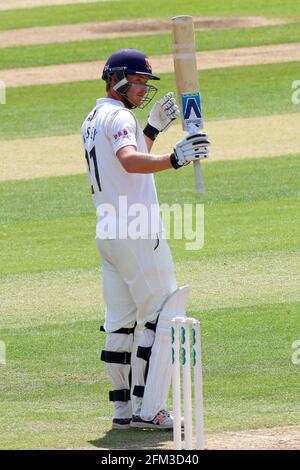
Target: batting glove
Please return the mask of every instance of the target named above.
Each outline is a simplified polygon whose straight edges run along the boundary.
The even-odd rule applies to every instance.
[[[190,163],[191,161],[196,160],[207,158],[209,154],[209,148],[210,142],[206,133],[199,133],[197,134],[189,135],[180,141],[176,143],[173,149],[175,151],[171,154],[170,159],[171,163],[174,168],[177,169]]]
[[[179,115],[179,109],[174,98],[174,92],[169,92],[162,98],[154,104],[151,110],[150,114],[148,118],[148,122],[144,130],[144,134],[148,136],[151,140],[155,140],[159,132],[165,132],[173,123]]]

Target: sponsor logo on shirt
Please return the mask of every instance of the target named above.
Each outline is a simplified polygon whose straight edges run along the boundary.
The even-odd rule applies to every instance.
[[[113,135],[114,139],[117,140],[123,137],[128,135],[128,132],[125,128],[124,130],[120,131],[116,134]]]

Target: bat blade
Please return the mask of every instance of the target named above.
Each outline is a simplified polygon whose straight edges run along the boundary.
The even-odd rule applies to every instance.
[[[198,80],[196,56],[194,27],[193,22],[193,17],[184,15],[172,18],[173,48],[174,48],[173,55],[177,89],[181,114],[182,125],[183,129],[192,134],[199,131],[203,126],[201,99]],[[195,161],[194,166],[195,182],[197,193],[204,193],[204,188],[201,173],[200,161]]]

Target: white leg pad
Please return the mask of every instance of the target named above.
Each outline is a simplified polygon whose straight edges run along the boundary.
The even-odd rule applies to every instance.
[[[149,369],[143,397],[141,413],[141,418],[148,421],[152,420],[160,410],[165,409],[171,380],[172,370],[171,337],[171,319],[177,316],[185,316],[185,311],[189,293],[189,286],[183,286],[174,291],[165,301],[162,305],[159,311],[159,317],[157,325],[155,338],[151,353],[149,365]]]
[[[107,367],[111,382],[114,390],[126,389],[130,389],[129,380],[130,364],[111,363],[107,362]],[[113,333],[108,333],[106,339],[105,346],[105,350],[113,352],[131,352],[133,341],[133,335]],[[132,414],[132,405],[130,400],[126,401],[114,401],[114,409],[113,418],[131,418]]]

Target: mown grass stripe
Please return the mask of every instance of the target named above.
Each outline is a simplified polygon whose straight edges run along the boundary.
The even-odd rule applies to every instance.
[[[209,205],[205,205],[205,233],[204,248],[194,251],[186,249],[186,243],[191,243],[182,234],[182,239],[174,240],[171,233],[170,245],[176,261],[187,260],[199,260],[205,257],[272,251],[277,250],[294,250],[298,248],[300,226],[295,217],[299,204],[297,196],[290,198],[251,202],[240,202]],[[53,271],[71,269],[87,269],[99,267],[99,258],[94,241],[95,225],[95,214],[85,214],[84,215],[46,220],[31,220],[2,226],[0,242],[1,262],[0,276],[16,273]],[[194,209],[193,217],[188,220],[197,234],[201,233],[201,219],[196,222]],[[11,251],[10,246],[14,246],[13,257]],[[224,180],[223,185],[231,183]]]
[[[146,51],[148,55],[152,56],[172,53],[172,42],[170,33],[155,35],[131,37],[118,39],[110,39],[69,42],[58,44],[8,47],[0,50],[0,69],[24,68],[29,67],[99,60],[104,60],[114,51],[122,48],[125,43],[127,47],[137,48]],[[206,51],[244,47],[294,43],[299,41],[299,33],[300,23],[293,23],[284,25],[254,28],[241,28],[218,30],[196,31],[196,51]]]
[[[228,118],[277,114],[280,109],[280,114],[299,112],[299,106],[292,103],[292,85],[298,74],[299,62],[291,62],[283,64],[276,64],[208,70],[202,71],[199,76],[201,87],[204,115],[204,119]],[[0,116],[1,122],[0,139],[7,139],[38,136],[64,135],[78,133],[84,118],[90,111],[94,104],[97,97],[105,95],[104,81],[93,81],[26,87],[21,87],[7,90],[7,104],[0,107]],[[174,74],[161,74],[158,97],[176,88]],[[137,110],[137,116],[142,122],[146,120],[149,111],[146,107],[143,111]]]
[[[205,165],[220,161],[225,161],[277,157],[282,158],[282,149],[285,149],[286,156],[300,154],[300,141],[295,140],[300,124],[300,113],[294,114],[280,114],[251,118],[210,121],[206,123],[205,128],[213,145],[213,150],[210,158],[206,160]],[[73,135],[45,137],[29,139],[1,140],[1,146],[0,165],[2,169],[0,176],[0,181],[22,180],[43,177],[75,175],[86,173],[86,162],[83,158],[82,136],[78,133]],[[176,142],[185,135],[180,122],[176,123],[166,133],[156,140],[152,150],[152,154],[164,154],[170,152]],[[278,128],[284,128],[286,132],[278,134]],[[40,158],[40,148],[43,148],[43,159]]]
[[[190,165],[181,172],[168,171],[155,174],[159,196],[161,203],[194,203],[200,202],[209,205],[246,202],[254,204],[259,200],[270,201],[293,197],[297,197],[299,186],[296,176],[300,170],[300,154],[264,159],[251,159],[236,161],[211,162],[202,165],[206,186],[206,193],[200,197],[195,193],[193,183],[193,169]],[[1,211],[0,224],[5,225],[33,221],[39,221],[44,222],[61,218],[79,217],[87,215],[93,217],[95,212],[92,204],[87,174],[73,176],[62,176],[15,181],[1,182],[0,187]]]
[[[154,12],[161,17],[170,18],[173,16],[184,14],[198,16],[233,16],[242,15],[246,16],[259,14],[264,16],[275,17],[300,18],[300,7],[299,3],[292,0],[287,0],[284,2],[279,2],[275,0],[253,0],[250,2],[247,0],[217,0],[206,4],[202,4],[197,0],[190,0],[184,7],[184,12],[182,5],[182,0],[172,0],[172,6],[167,2],[161,2],[161,0],[152,0],[151,3],[145,2],[141,3],[136,0],[122,0],[122,8],[119,1],[107,2],[96,4],[94,3],[78,5],[65,5],[49,7],[39,7],[27,9],[1,11],[0,24],[0,29],[12,29],[39,26],[46,26],[60,24],[72,24],[99,21],[109,21],[119,19],[126,19],[152,17]]]
[[[239,255],[239,254],[206,258],[199,260],[181,261],[175,262],[175,269],[178,285],[183,285],[188,278],[191,290],[189,298],[189,311],[208,310],[219,308],[268,304],[275,302],[289,303],[300,299],[297,287],[300,281],[300,274],[298,268],[296,251],[274,251]],[[36,273],[29,273],[4,276],[0,277],[1,314],[0,323],[1,329],[30,327],[40,325],[71,323],[76,321],[97,320],[100,314],[102,322],[105,307],[100,288],[102,281],[102,276],[100,268]],[[197,289],[205,275],[205,289]],[[23,296],[15,296],[13,292],[21,292]]]

